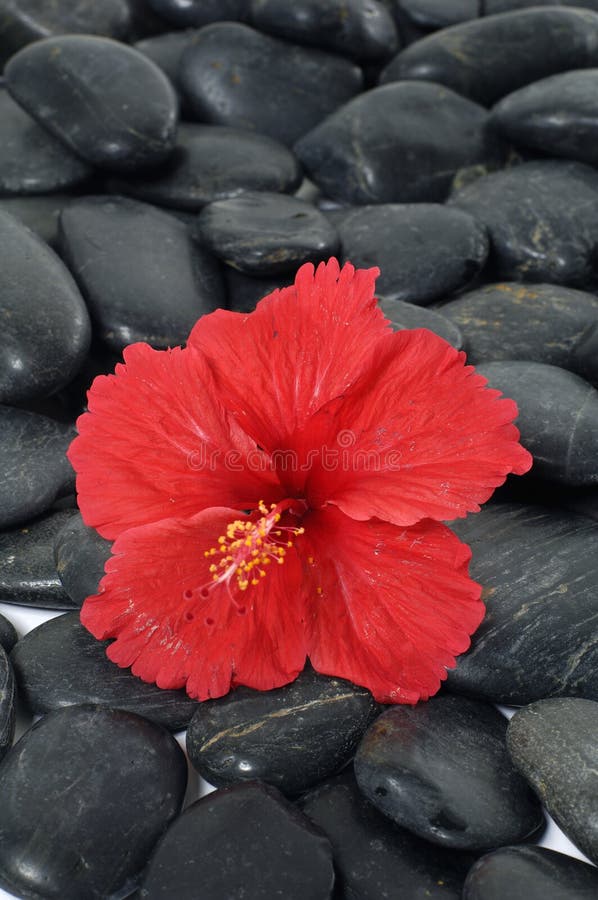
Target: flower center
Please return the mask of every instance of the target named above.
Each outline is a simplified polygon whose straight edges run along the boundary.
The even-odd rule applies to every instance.
[[[212,563],[209,568],[213,580],[199,592],[205,597],[211,588],[223,583],[229,584],[232,578],[236,577],[238,590],[245,591],[251,585],[256,585],[267,574],[266,567],[274,562],[282,566],[288,548],[294,546],[291,538],[304,533],[304,527],[283,526],[279,525],[282,512],[292,504],[287,500],[277,504],[271,504],[269,510],[261,500],[258,506],[259,512],[263,514],[257,521],[235,520],[227,526],[226,533],[218,538],[218,545],[204,552],[205,558],[221,556],[219,560]]]

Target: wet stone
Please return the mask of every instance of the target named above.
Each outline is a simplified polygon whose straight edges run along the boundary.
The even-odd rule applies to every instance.
[[[55,538],[62,528],[72,515],[73,511],[61,511],[50,513],[19,528],[0,532],[0,601],[49,609],[69,609],[76,605],[64,590],[55,568],[53,551]]]
[[[357,900],[379,900],[384,897],[425,898],[432,900],[461,900],[461,891],[465,876],[475,858],[469,853],[436,846],[399,827],[377,811],[365,798],[357,786],[351,768],[316,787],[301,798],[300,807],[306,816],[322,829],[332,844],[335,868],[341,896]]]
[[[482,586],[487,615],[473,637],[470,650],[460,657],[457,667],[448,673],[447,688],[498,703],[520,705],[545,697],[564,695],[598,699],[598,598],[595,587],[598,576],[598,524],[590,518],[562,509],[516,503],[501,503],[485,506],[479,514],[450,524],[459,537],[472,548],[470,576]]]
[[[532,900],[593,900],[598,894],[598,871],[595,867],[564,854],[542,847],[534,846],[503,847],[481,858],[472,868],[466,880],[463,895],[464,900],[503,900],[507,897],[520,897]]]
[[[285,0],[250,0],[251,25],[260,30],[299,44],[313,45],[365,61],[389,58],[398,48],[398,37],[391,13],[383,3],[376,0],[312,0],[296,0],[291,5]]]
[[[461,849],[490,849],[502,844],[523,841],[544,825],[544,819],[540,805],[510,761],[505,744],[507,721],[496,709],[480,701],[458,696],[441,695],[415,707],[399,706],[387,710],[371,726],[361,743],[355,758],[355,772],[358,785],[368,800],[381,812],[399,825],[436,844]]]
[[[193,231],[194,237],[208,250],[234,268],[247,273],[261,275],[293,272],[305,261],[318,262],[335,254],[338,248],[338,236],[336,230],[321,213],[310,204],[296,198],[270,192],[247,191],[238,197],[213,203],[204,208],[200,213]]]
[[[437,311],[419,307],[414,304],[377,295],[381,309],[395,331],[406,329],[425,328],[441,337],[457,349],[463,349],[463,337],[458,327],[453,322]]]
[[[4,616],[0,613],[0,645],[8,654],[18,639],[18,636],[13,624]]]
[[[85,198],[73,203],[62,212],[60,222],[60,244],[63,255],[79,283],[97,326],[97,336],[116,351],[135,341],[145,341],[159,349],[177,345],[185,341],[192,327],[200,316],[222,305],[224,293],[219,266],[210,254],[194,244],[185,225],[174,217],[147,204],[115,196]]]
[[[483,108],[443,87],[426,83],[404,82],[383,86],[363,93],[340,108],[296,143],[295,150],[310,177],[326,196],[342,203],[352,204],[429,202],[444,201],[457,172],[464,167],[498,162],[501,150],[496,141],[486,128],[487,114]]]
[[[2,330],[2,343],[0,347],[0,403],[16,404],[53,393],[71,381],[81,366],[90,345],[91,327],[88,312],[71,274],[55,253],[17,219],[0,210],[0,246],[2,250],[2,265],[0,269],[0,322]]]
[[[41,415],[5,406],[0,406],[0,469],[4,476],[0,483],[0,530],[29,520],[48,509],[56,499],[72,491],[74,484],[74,473],[65,455],[67,449],[75,434],[74,429]]]
[[[332,896],[334,877],[331,848],[325,836],[272,786],[253,782],[216,791],[188,807],[171,827],[160,843],[149,865],[140,894],[141,900],[166,900],[175,897],[179,900],[195,900],[200,884],[202,900],[249,897],[253,900],[267,900],[282,895],[287,900],[329,900]]]
[[[179,80],[192,113],[199,121],[244,128],[265,134],[290,145],[362,88],[362,76],[360,68],[338,55],[281,41],[241,24],[221,22],[200,30],[183,56],[179,73]]]
[[[104,566],[111,553],[111,543],[102,537],[92,528],[84,524],[80,513],[70,516],[56,535],[54,545],[54,559],[58,575],[67,594],[76,605],[81,606],[86,597],[97,593],[99,583],[104,574]]]
[[[514,359],[529,360],[559,366],[585,376],[587,371],[580,357],[587,355],[580,349],[583,341],[587,340],[589,327],[598,325],[598,299],[592,294],[556,285],[509,282],[487,285],[462,295],[441,307],[442,314],[460,329],[464,337],[469,363],[476,365],[485,361]]]
[[[36,627],[17,643],[11,655],[18,685],[19,696],[29,712],[37,716],[62,707],[85,703],[127,710],[138,714],[171,730],[186,728],[199,704],[180,690],[163,690],[132,675],[129,669],[122,669],[107,658],[106,649],[110,642],[97,640],[80,624],[78,612],[72,612],[52,619]]]
[[[226,20],[241,20],[246,18],[247,12],[247,0],[146,0],[147,5],[165,20],[180,28],[191,27],[201,27],[217,21]]]
[[[330,678],[307,670],[290,684],[278,689],[264,692],[241,687],[222,699],[200,703],[187,732],[187,751],[192,764],[207,781],[217,787],[258,779],[274,785],[288,796],[298,794],[336,772],[351,759],[364,732],[379,710],[369,691],[342,680]]]
[[[531,785],[555,821],[570,840],[594,862],[598,862],[598,820],[596,816],[596,797],[598,790],[598,703],[591,700],[567,697],[541,700],[516,712],[509,724],[507,740],[510,753],[515,764]]]
[[[336,226],[341,240],[343,257],[357,267],[379,266],[381,273],[376,283],[376,291],[387,297],[419,305],[425,305],[445,296],[469,283],[482,268],[488,254],[488,240],[485,228],[470,215],[442,205],[421,203],[417,204],[384,204],[362,207],[346,212],[342,210]]]
[[[533,475],[573,486],[598,484],[598,391],[584,379],[559,367],[540,363],[514,360],[489,362],[478,367],[478,371],[487,378],[491,386],[502,391],[504,395],[516,401],[519,413],[516,423],[521,433],[521,442],[534,456]]]
[[[489,279],[560,284],[583,289],[597,284],[595,237],[598,226],[598,171],[580,163],[557,160],[543,160],[524,163],[515,167],[481,177],[456,192],[449,202],[468,212],[487,227],[490,237],[491,247],[486,274]]]
[[[63,900],[129,895],[159,837],[181,808],[186,786],[187,771],[184,755],[173,737],[157,725],[131,713],[86,705],[60,710],[43,717],[19,740],[0,766],[0,789],[3,800],[0,812],[0,884],[15,894],[32,898],[59,897]]]
[[[152,176],[138,177],[114,182],[115,192],[128,194],[158,205],[194,211],[214,201],[236,197],[248,190],[268,192],[293,192],[301,183],[302,175],[298,161],[286,146],[264,135],[254,134],[246,130],[208,125],[182,124],[179,129],[177,147],[168,166],[159,173]]]
[[[0,761],[12,745],[15,726],[15,682],[12,668],[5,649],[0,644]]]
[[[116,41],[87,35],[67,35],[35,42],[12,57],[5,69],[7,86],[12,96],[42,125],[85,160],[97,166],[121,171],[159,164],[169,156],[175,144],[178,109],[176,94],[169,80],[159,68],[141,53]]]
[[[598,14],[590,10],[556,8],[536,8],[480,18],[439,31],[413,44],[395,56],[381,74],[381,83],[408,79],[427,80],[445,85],[460,94],[486,106],[490,106],[509,93],[542,78],[571,69],[585,68],[598,64]]]

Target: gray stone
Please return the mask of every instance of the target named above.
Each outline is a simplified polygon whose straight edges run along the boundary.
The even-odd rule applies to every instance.
[[[58,241],[58,222],[60,211],[73,200],[72,195],[61,194],[15,197],[0,197],[0,211],[10,215],[18,220],[36,234],[46,243],[55,249]]]
[[[15,728],[15,682],[12,667],[4,649],[0,644],[0,761],[11,747]]]
[[[80,514],[76,513],[68,518],[55,537],[54,546],[54,560],[59,577],[66,592],[75,605],[81,606],[87,597],[97,593],[99,583],[104,574],[104,566],[111,553],[111,543],[102,537],[92,528],[84,524]]]
[[[64,590],[55,568],[53,548],[56,536],[72,516],[72,511],[58,511],[46,515],[20,528],[0,532],[0,601],[49,609],[71,609],[76,605]]]
[[[379,296],[379,305],[395,331],[406,329],[425,328],[440,336],[458,350],[463,346],[463,338],[458,327],[443,315],[433,310],[423,308],[407,302]]]
[[[564,854],[542,847],[532,846],[503,847],[482,857],[472,868],[467,877],[463,892],[463,900],[503,900],[507,898],[524,898],[528,900],[593,900],[598,894],[598,871],[595,867]]]
[[[165,20],[180,28],[205,26],[213,22],[224,20],[240,20],[245,18],[247,13],[247,0],[145,0],[146,4]]]
[[[18,635],[14,626],[6,617],[0,614],[0,645],[8,654],[18,639]]]

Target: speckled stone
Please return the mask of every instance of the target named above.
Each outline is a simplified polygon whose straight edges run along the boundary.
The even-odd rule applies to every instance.
[[[406,79],[423,79],[442,84],[479,103],[489,105],[522,86],[559,72],[596,65],[598,61],[598,15],[590,10],[536,8],[480,18],[442,30],[419,41],[397,54],[381,74],[381,83]]]
[[[386,710],[368,730],[359,747],[354,762],[357,783],[367,799],[381,812],[399,825],[436,844],[461,849],[490,849],[503,844],[522,841],[534,834],[544,825],[544,819],[540,805],[511,763],[505,744],[507,721],[496,709],[480,701],[451,695],[440,695],[414,707],[398,706]]]
[[[0,761],[11,747],[15,728],[15,682],[12,667],[4,649],[0,644]]]
[[[220,900],[246,897],[252,900],[270,900],[277,896],[284,896],[285,900],[331,900],[334,878],[331,848],[325,836],[272,786],[254,782],[217,791],[189,806],[170,828],[160,843],[149,865],[140,894],[140,900],[196,900],[200,884],[202,900]]]
[[[593,900],[598,894],[598,872],[596,868],[562,853],[538,846],[517,846],[500,848],[482,857],[470,870],[463,889],[463,900],[504,900],[508,898],[524,898],[528,900]]]
[[[362,74],[358,66],[338,55],[281,41],[241,24],[220,22],[200,30],[183,56],[179,72],[179,80],[191,112],[199,121],[244,128],[268,135],[289,145],[361,90]]]
[[[208,782],[218,787],[258,779],[274,785],[287,795],[298,794],[336,772],[351,759],[364,732],[379,710],[369,691],[344,681],[306,671],[290,684],[278,689],[264,692],[241,687],[223,698],[200,704],[187,730],[187,751],[192,764]]]
[[[42,718],[23,736],[0,765],[0,885],[15,894],[32,898],[59,897],[63,900],[128,896],[147,861],[159,836],[181,809],[186,786],[187,772],[185,757],[173,737],[162,728],[132,713],[87,705],[55,711]]]
[[[18,639],[18,635],[14,626],[6,617],[0,614],[0,646],[8,653],[11,651]]]
[[[410,303],[378,295],[379,305],[395,331],[406,329],[426,328],[441,337],[457,349],[463,349],[463,337],[458,327],[450,320],[440,313],[433,310],[420,307]]]
[[[598,818],[596,814],[596,797],[598,793],[598,703],[591,700],[567,697],[540,700],[515,713],[509,724],[507,739],[509,751],[515,764],[534,789],[550,814],[569,839],[594,862],[598,863]]]
[[[444,87],[423,82],[401,82],[366,91],[342,106],[295,144],[295,150],[310,177],[326,196],[344,204],[400,203],[444,201],[449,191],[454,177],[460,169],[476,165],[493,164],[500,159],[501,149],[486,127],[487,113],[483,108]]]
[[[104,566],[111,553],[111,543],[102,537],[92,528],[84,524],[80,513],[70,516],[55,536],[54,545],[54,560],[57,572],[64,588],[74,604],[80,606],[87,596],[97,593],[99,583],[104,574]]]
[[[579,696],[598,700],[598,596],[595,588],[598,575],[598,524],[590,518],[569,511],[519,503],[501,503],[485,506],[480,513],[452,523],[451,527],[472,549],[470,576],[482,586],[487,615],[473,637],[471,649],[460,657],[457,667],[448,673],[447,685],[449,689],[507,705],[519,705],[550,696]]]
[[[53,550],[55,537],[72,515],[72,511],[60,511],[47,514],[20,528],[0,532],[0,601],[42,608],[55,609],[73,608],[75,605],[63,588],[55,568]]]
[[[186,727],[197,709],[198,703],[179,690],[163,690],[132,675],[129,669],[122,669],[107,658],[105,651],[110,642],[97,640],[80,624],[78,612],[72,612],[52,619],[36,627],[17,643],[11,654],[19,689],[19,695],[29,712],[38,715],[63,707],[84,703],[129,710],[174,731]]]

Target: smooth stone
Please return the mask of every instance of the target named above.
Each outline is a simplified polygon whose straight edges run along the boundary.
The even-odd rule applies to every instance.
[[[91,325],[86,306],[71,275],[59,257],[36,235],[11,215],[0,210],[0,245],[2,249],[2,265],[0,269],[0,317],[3,335],[0,350],[0,403],[15,404],[53,393],[70,382],[82,365],[90,345]]]
[[[87,705],[59,710],[42,718],[26,733],[5,758],[0,769],[0,884],[11,892],[36,900],[51,897],[72,900],[129,896],[160,836],[182,807],[187,778],[186,758],[168,731],[132,713]]]
[[[376,283],[376,290],[387,297],[419,305],[425,305],[442,298],[468,284],[482,269],[488,254],[488,240],[486,229],[470,215],[439,204],[384,204],[360,207],[343,214],[336,226],[341,240],[343,259],[351,261],[356,267],[378,266],[382,272]]]
[[[473,850],[488,849],[529,838],[543,826],[544,818],[540,805],[514,767],[508,755],[505,740],[507,721],[498,710],[483,702],[459,696],[440,695],[414,707],[398,706],[386,710],[368,730],[359,747],[354,762],[357,783],[367,799],[382,813],[398,824],[432,843],[445,847]]]
[[[483,176],[455,192],[450,199],[451,203],[468,212],[487,227],[491,246],[486,273],[489,279],[510,281],[545,282],[583,289],[597,284],[598,280],[594,240],[598,225],[598,171],[581,163],[558,160],[542,160],[524,163],[515,167]]]
[[[394,0],[400,9],[415,25],[428,30],[434,30],[449,27],[478,17],[482,13],[480,8],[486,0],[453,0],[449,3],[445,0]]]
[[[15,681],[11,664],[7,656],[6,650],[0,644],[0,761],[11,747],[15,728],[15,702],[16,698],[15,687]]]
[[[10,652],[18,639],[18,635],[14,626],[6,617],[0,614],[0,644],[7,654]]]
[[[58,237],[58,221],[61,210],[73,200],[72,195],[62,194],[51,194],[19,197],[0,197],[0,213],[7,213],[22,223],[53,248],[57,247]]]
[[[158,164],[165,160],[174,148],[178,115],[178,101],[173,87],[162,71],[145,56],[132,48],[111,39],[84,35],[68,35],[35,42],[18,52],[5,67],[6,84],[11,94],[37,121],[85,160],[98,167],[126,171]]]
[[[168,167],[155,174],[114,181],[115,192],[127,194],[157,205],[195,211],[214,201],[233,198],[247,191],[292,193],[301,185],[302,175],[298,161],[286,146],[266,136],[235,128],[184,123],[179,128],[177,148]]]
[[[162,34],[168,30],[168,23],[154,12],[148,3],[148,0],[126,0],[130,10],[131,18],[131,28],[129,39],[131,43],[145,38]]]
[[[243,24],[220,22],[200,30],[183,56],[179,72],[179,79],[189,108],[199,121],[248,129],[262,133],[290,145],[362,89],[362,72],[356,65],[336,54],[288,43],[263,34]]]
[[[567,697],[540,700],[515,713],[509,724],[507,739],[509,751],[515,764],[530,784],[565,835],[594,862],[598,862],[598,818],[596,814],[596,798],[598,791],[598,703],[591,700]]]
[[[514,359],[534,361],[562,367],[587,377],[580,350],[582,342],[587,340],[589,328],[598,326],[598,299],[591,294],[557,285],[508,282],[487,285],[463,294],[440,308],[441,313],[457,327],[463,335],[469,363],[475,365],[489,361]]]
[[[18,684],[19,696],[31,714],[38,715],[63,707],[86,703],[128,710],[171,730],[186,728],[199,705],[180,690],[163,690],[132,675],[129,669],[122,669],[107,658],[105,650],[111,641],[98,641],[81,624],[78,612],[72,612],[52,619],[36,627],[17,643],[11,654],[11,658]]]
[[[273,276],[261,278],[247,275],[226,265],[225,270],[225,280],[227,288],[227,308],[232,311],[245,313],[253,311],[259,301],[274,291],[286,286],[292,281],[292,276],[282,277]]]
[[[598,574],[598,523],[590,518],[563,509],[513,502],[489,504],[478,514],[450,524],[457,536],[471,547],[470,576],[482,586],[487,615],[472,638],[471,648],[459,658],[457,667],[449,671],[446,684],[449,690],[508,705],[520,705],[550,696],[569,695],[598,700],[598,596],[596,590]]]
[[[560,852],[537,846],[517,846],[500,848],[486,855],[476,862],[468,874],[463,891],[463,900],[503,900],[507,898],[524,898],[528,900],[593,900],[598,894],[598,870],[593,866]]]
[[[281,688],[264,692],[240,687],[222,699],[204,702],[197,709],[187,731],[187,752],[192,764],[204,779],[217,788],[244,781],[259,780],[272,784],[287,795],[296,795],[341,769],[352,757],[366,729],[379,710],[369,691],[345,681],[322,676],[308,670],[300,674],[294,682]]]
[[[298,266],[307,261],[318,262],[336,254],[339,244],[338,233],[322,213],[310,204],[297,198],[271,192],[246,191],[237,197],[211,203],[200,212],[192,233],[199,243],[230,266],[246,273],[260,275],[294,272]]]
[[[197,900],[200,885],[202,900],[220,900],[246,897],[252,900],[266,900],[284,896],[284,900],[329,900],[332,896],[334,877],[331,848],[325,836],[272,786],[255,782],[216,791],[189,806],[170,828],[160,843],[149,865],[140,894],[142,900]]]
[[[223,305],[224,291],[219,266],[209,253],[194,244],[185,225],[174,217],[147,204],[116,196],[87,197],[73,203],[62,212],[60,219],[60,241],[61,251],[86,297],[97,329],[96,336],[117,352],[134,341],[145,341],[159,349],[180,344],[186,340],[191,329],[200,316]]]
[[[4,476],[0,483],[0,529],[4,529],[27,521],[49,509],[56,499],[70,492],[74,485],[74,473],[64,453],[75,436],[74,429],[41,415],[23,410],[0,405],[0,469]]]
[[[432,34],[399,52],[381,73],[380,82],[385,83],[406,79],[426,80],[445,85],[460,94],[488,107],[506,95],[521,87],[548,76],[571,69],[586,68],[598,64],[598,15],[590,10],[539,7],[475,19]]]
[[[576,160],[596,166],[598,162],[598,150],[596,146],[598,138],[598,69],[588,69],[559,74],[536,82],[510,94],[499,102],[492,111],[491,120],[503,137],[516,145],[538,150],[547,155]]]
[[[398,50],[398,36],[391,13],[383,3],[375,0],[296,0],[291,4],[284,0],[251,0],[250,5],[251,24],[257,29],[296,43],[316,46],[363,61],[380,60],[390,56]]]
[[[56,571],[54,560],[54,542],[58,533],[73,515],[72,511],[51,512],[25,526],[12,530],[0,532],[0,601],[4,602],[49,609],[71,609],[76,605],[65,591]]]
[[[379,305],[395,331],[407,329],[426,328],[441,337],[457,349],[463,349],[463,339],[460,329],[453,322],[437,311],[419,307],[414,304],[378,295]]]
[[[594,322],[587,326],[571,350],[569,367],[575,371],[595,386],[598,386],[598,323]]]
[[[544,0],[540,3],[536,0],[482,0],[484,15],[491,15],[538,6],[553,6],[576,7],[598,11],[598,0]]]
[[[131,16],[127,0],[84,0],[50,0],[0,0],[0,63],[3,63],[22,47],[35,41],[55,35],[78,33],[99,35],[114,38],[119,40],[125,38],[129,31]]]
[[[478,367],[478,372],[487,378],[491,386],[502,391],[504,395],[516,401],[519,413],[516,423],[521,435],[521,443],[534,455],[533,475],[573,486],[598,484],[598,391],[581,377],[559,367],[535,362],[508,360],[485,363]]]
[[[399,827],[377,811],[365,798],[358,788],[351,770],[346,771],[313,789],[301,798],[300,807],[306,816],[322,829],[332,844],[335,867],[340,897],[356,900],[379,900],[383,898],[425,898],[429,900],[461,900],[461,891],[465,876],[475,858],[466,852],[436,846]]]
[[[188,30],[162,33],[136,42],[134,48],[147,57],[164,72],[176,89],[178,86],[178,71],[182,55],[189,45],[196,32],[193,28]]]
[[[55,537],[54,546],[54,561],[62,586],[75,605],[80,606],[87,597],[97,593],[100,580],[104,574],[104,566],[111,554],[111,542],[101,537],[95,529],[85,525],[80,514],[76,514],[69,517]]]
[[[5,196],[49,193],[78,185],[91,175],[92,168],[73,154],[58,140],[46,131],[13,100],[4,88],[0,87],[0,195]]]
[[[191,27],[201,27],[217,21],[226,20],[240,20],[245,19],[248,13],[247,0],[146,0],[147,5],[165,20],[180,28]]]
[[[461,168],[498,162],[501,150],[486,127],[487,114],[484,109],[444,87],[423,82],[402,82],[372,89],[363,93],[340,108],[297,142],[294,149],[310,177],[327,196],[339,202],[359,205],[377,203],[442,202],[448,194],[454,177]]]

